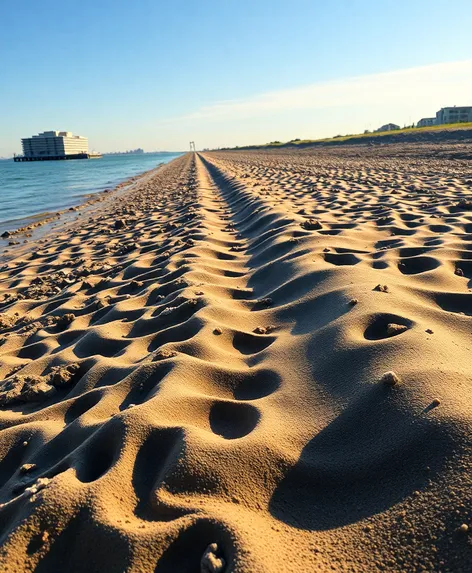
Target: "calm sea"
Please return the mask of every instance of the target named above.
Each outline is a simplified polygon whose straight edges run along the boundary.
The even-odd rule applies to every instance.
[[[36,215],[42,213],[55,212],[81,203],[87,195],[109,188],[128,178],[152,169],[162,163],[167,163],[182,153],[156,153],[152,154],[106,155],[99,159],[16,163],[12,160],[0,160],[0,232],[17,228],[27,223]]]

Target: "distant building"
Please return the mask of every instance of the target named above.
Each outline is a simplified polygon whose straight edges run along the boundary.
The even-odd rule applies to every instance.
[[[143,149],[142,148],[138,148],[136,149],[124,151],[120,151],[104,153],[104,155],[124,155],[139,154],[143,154],[145,153]]]
[[[88,155],[88,138],[80,136],[74,136],[71,132],[55,131],[47,131],[28,138],[22,138],[23,153],[25,158],[67,158],[67,156]]]
[[[375,132],[385,132],[389,131],[398,130],[400,129],[400,126],[397,125],[392,123],[388,123],[375,130]]]
[[[467,122],[472,122],[472,106],[459,107],[453,106],[455,107],[447,107],[443,108],[436,113],[436,124],[447,124]]]
[[[417,123],[417,127],[425,127],[429,126],[436,125],[436,118],[421,118]]]

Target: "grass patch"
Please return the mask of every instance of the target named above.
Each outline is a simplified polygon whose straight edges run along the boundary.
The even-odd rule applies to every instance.
[[[462,123],[436,125],[432,126],[403,128],[396,130],[381,132],[376,132],[357,134],[338,135],[334,137],[310,140],[311,139],[296,139],[285,142],[275,141],[266,144],[254,145],[232,148],[241,150],[248,149],[255,149],[274,148],[292,146],[307,146],[313,144],[318,144],[336,142],[343,142],[352,139],[359,139],[390,136],[401,133],[416,133],[455,129],[472,129],[472,122]]]

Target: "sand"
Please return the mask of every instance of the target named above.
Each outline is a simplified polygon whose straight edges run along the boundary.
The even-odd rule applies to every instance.
[[[214,152],[185,155],[138,180],[126,193],[113,194],[59,230],[52,230],[42,239],[11,247],[0,275],[0,571],[154,572],[465,571],[472,570],[471,457],[472,381],[472,169],[469,161],[448,156],[441,146],[425,145],[351,146],[291,152]]]

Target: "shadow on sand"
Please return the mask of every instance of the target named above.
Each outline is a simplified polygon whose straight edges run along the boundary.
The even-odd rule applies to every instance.
[[[453,455],[455,440],[451,426],[430,417],[421,411],[415,414],[405,401],[406,394],[397,388],[393,397],[391,389],[377,386],[370,388],[305,446],[296,465],[289,470],[274,492],[269,505],[270,512],[276,518],[292,526],[309,530],[325,530],[346,525],[379,513],[393,506],[417,490],[424,489],[431,478],[440,471],[449,456]]]

